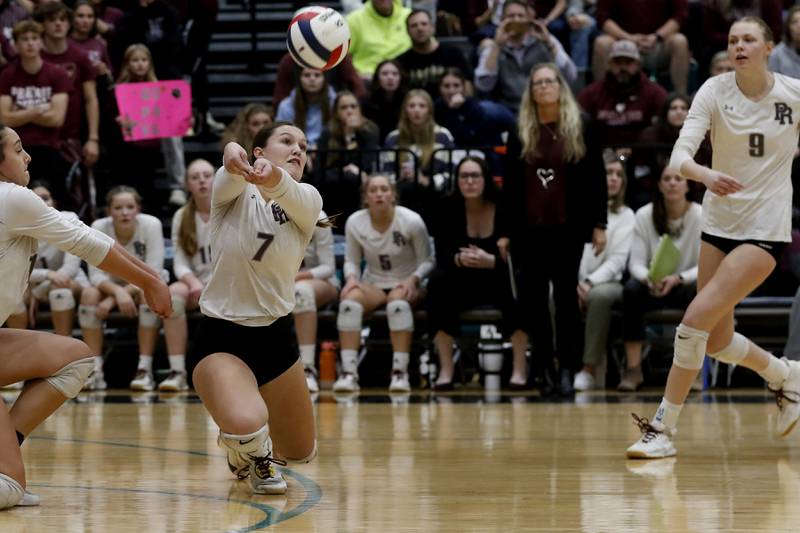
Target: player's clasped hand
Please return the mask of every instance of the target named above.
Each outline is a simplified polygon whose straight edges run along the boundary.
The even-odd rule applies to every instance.
[[[237,174],[246,177],[252,173],[254,169],[249,162],[246,150],[241,146],[236,143],[232,142],[225,146],[223,157],[223,163],[225,170],[231,174]]]
[[[735,179],[721,172],[712,169],[708,169],[703,180],[704,185],[713,193],[722,196],[741,191],[745,187]]]

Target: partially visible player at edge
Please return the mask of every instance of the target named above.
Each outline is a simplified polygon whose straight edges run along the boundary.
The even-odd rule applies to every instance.
[[[22,299],[36,256],[39,238],[141,288],[149,308],[164,318],[171,313],[169,290],[159,274],[127,252],[110,238],[46,205],[42,199],[26,187],[30,179],[27,169],[31,158],[23,149],[19,136],[13,129],[0,125],[0,280],[0,325],[4,322]],[[69,398],[77,396],[94,366],[93,355],[86,344],[76,339],[44,332],[4,328],[0,330],[0,386],[25,380],[25,386],[11,408],[0,408],[0,509],[21,505],[38,505],[38,497],[26,491],[25,471],[20,446],[24,438]]]
[[[673,364],[668,377],[665,394],[652,421],[633,415],[643,434],[626,452],[630,458],[657,458],[676,455],[672,440],[681,408],[706,354],[720,361],[753,369],[767,381],[769,389],[775,393],[778,407],[777,434],[785,436],[792,430],[800,416],[800,362],[778,359],[734,330],[734,307],[769,276],[790,239],[792,198],[791,166],[798,144],[798,127],[800,123],[800,80],[767,71],[767,61],[774,44],[770,27],[758,17],[744,17],[733,24],[729,32],[727,52],[735,71],[710,78],[698,91],[672,153],[670,166],[689,179],[701,182],[707,187],[703,203],[703,229],[698,270],[698,293],[687,309],[676,331]],[[708,129],[714,150],[712,169],[697,164],[693,158]]]

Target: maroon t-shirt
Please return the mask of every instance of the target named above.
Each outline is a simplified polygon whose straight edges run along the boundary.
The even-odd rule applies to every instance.
[[[622,29],[629,33],[636,33],[649,34],[653,33],[669,19],[675,19],[682,28],[688,18],[688,0],[598,0],[596,13],[597,25],[600,30],[605,21],[610,19],[617,23]]]
[[[528,224],[532,226],[545,225],[561,225],[567,222],[567,191],[564,159],[563,154],[563,141],[560,136],[554,141],[552,132],[557,131],[558,124],[548,124],[540,130],[540,138],[537,146],[539,154],[535,157],[526,159],[524,166],[525,171],[524,188],[525,203]]]
[[[53,95],[61,93],[68,93],[71,83],[69,79],[60,68],[44,61],[41,69],[35,74],[28,74],[18,62],[14,62],[0,73],[0,95],[10,95],[12,99],[12,108],[19,109],[26,109],[51,102]],[[24,145],[40,146],[44,145],[55,147],[59,138],[59,128],[51,128],[30,123],[15,128]]]
[[[69,42],[66,51],[60,54],[51,54],[42,49],[41,54],[43,59],[58,66],[66,73],[72,84],[68,92],[69,100],[64,124],[61,130],[61,139],[79,139],[82,121],[85,115],[83,97],[83,82],[92,81],[96,78],[95,70],[87,54]]]
[[[70,44],[76,47],[85,53],[88,57],[90,61],[95,68],[95,77],[99,76],[98,67],[99,64],[104,63],[110,72],[114,72],[113,71],[108,51],[107,41],[102,37],[98,35],[82,41],[72,37],[68,37]]]

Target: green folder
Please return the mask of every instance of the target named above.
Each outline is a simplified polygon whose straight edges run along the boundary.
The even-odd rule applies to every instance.
[[[675,245],[669,235],[665,234],[661,237],[649,267],[648,277],[653,282],[658,282],[667,276],[676,272],[681,258],[681,252]]]

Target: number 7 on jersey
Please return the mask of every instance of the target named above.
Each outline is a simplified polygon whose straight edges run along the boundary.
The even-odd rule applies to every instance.
[[[260,261],[274,239],[274,235],[269,233],[257,232],[257,239],[263,239],[264,241],[259,248],[255,254],[252,260],[256,261]]]

